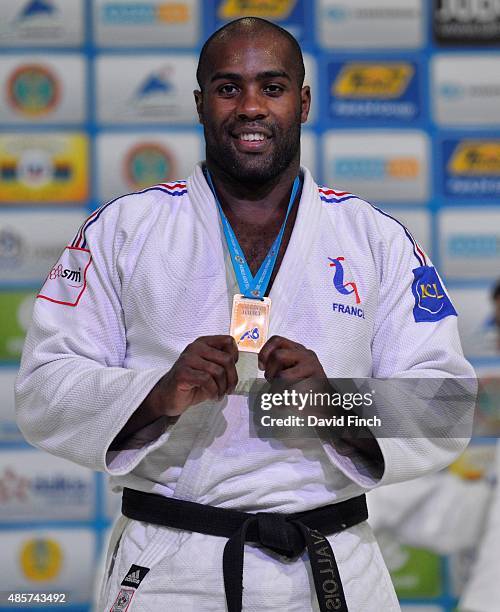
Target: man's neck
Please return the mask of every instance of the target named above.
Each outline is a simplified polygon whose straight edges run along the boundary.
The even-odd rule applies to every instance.
[[[266,225],[284,214],[287,208],[292,189],[294,179],[299,174],[299,161],[293,161],[286,170],[276,178],[264,183],[255,183],[251,184],[235,180],[216,165],[207,160],[206,166],[211,175],[218,198],[223,209],[229,220],[236,220],[254,225]]]

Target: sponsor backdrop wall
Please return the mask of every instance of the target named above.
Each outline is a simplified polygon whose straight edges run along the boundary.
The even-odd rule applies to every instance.
[[[119,497],[108,492],[104,477],[33,449],[24,442],[15,424],[12,386],[36,291],[62,248],[91,209],[116,196],[161,181],[184,178],[204,152],[193,100],[197,55],[206,36],[226,21],[249,13],[271,19],[294,33],[305,50],[307,80],[313,89],[313,113],[303,135],[303,161],[323,184],[355,192],[405,221],[440,268],[459,311],[465,351],[489,383],[499,375],[500,357],[492,316],[491,289],[500,274],[500,3],[493,0],[280,0],[263,2],[256,0],[3,0],[0,4],[0,464],[1,610],[21,606],[6,600],[5,588],[15,591],[66,593],[67,608],[88,611],[99,555],[110,524],[118,509]],[[467,574],[471,553],[446,559],[425,550],[403,548],[388,558],[399,594],[413,612],[451,611]],[[498,424],[498,404],[487,402],[482,434]]]

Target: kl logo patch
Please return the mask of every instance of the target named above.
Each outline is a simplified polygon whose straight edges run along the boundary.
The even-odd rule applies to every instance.
[[[445,317],[451,315],[457,316],[457,313],[442,286],[436,271],[434,267],[428,266],[422,266],[413,270],[414,278],[412,286],[412,290],[415,300],[415,305],[413,309],[414,318],[416,322],[432,322],[440,320]]]
[[[333,280],[333,284],[336,290],[343,296],[353,296],[355,300],[355,304],[359,305],[361,302],[356,282],[352,281],[345,282],[343,265],[340,263],[346,259],[343,257],[332,258],[328,257],[328,261],[332,262],[328,265],[335,268]],[[333,311],[365,319],[365,317],[363,309],[353,305],[338,303],[333,302],[332,307]]]
[[[90,251],[86,249],[71,247],[66,247],[58,262],[54,266],[49,273],[44,285],[37,297],[56,303],[69,306],[76,306],[84,292],[86,288],[86,279],[87,271],[92,261]]]

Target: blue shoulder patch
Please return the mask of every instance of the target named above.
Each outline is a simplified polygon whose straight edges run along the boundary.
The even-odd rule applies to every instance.
[[[412,290],[415,300],[415,304],[413,311],[415,322],[436,322],[450,315],[457,316],[457,313],[450,300],[444,290],[434,267],[428,266],[421,266],[413,270],[414,278],[412,286]]]

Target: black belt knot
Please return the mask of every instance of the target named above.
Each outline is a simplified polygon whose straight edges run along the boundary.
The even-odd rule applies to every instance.
[[[223,573],[228,612],[242,612],[244,546],[246,542],[255,542],[277,553],[292,559],[307,549],[311,565],[320,612],[348,612],[347,605],[334,553],[326,536],[341,531],[366,520],[368,514],[364,495],[341,502],[301,513],[283,514],[261,512],[254,514],[215,507],[133,490],[125,488],[123,492],[122,513],[132,519],[216,536],[228,538],[223,554]]]
[[[258,531],[258,540],[255,541],[281,555],[291,558],[298,556],[304,551],[306,544],[299,528],[293,522],[288,520],[285,515],[276,513],[263,513],[256,513],[256,520]],[[253,541],[251,535],[248,541]]]

